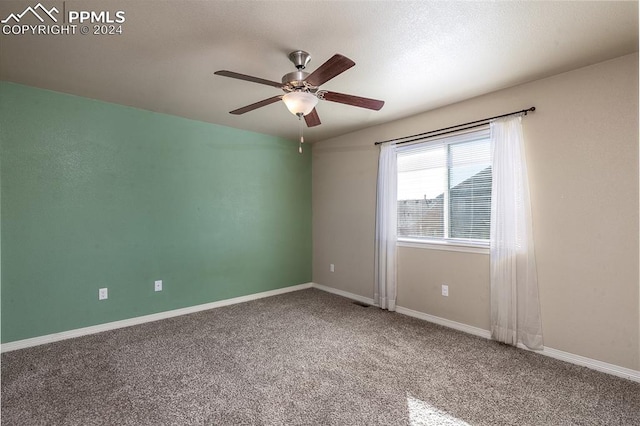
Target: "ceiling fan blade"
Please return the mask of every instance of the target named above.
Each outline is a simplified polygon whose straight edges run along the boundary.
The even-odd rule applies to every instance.
[[[231,111],[230,110],[230,114],[239,115],[243,114],[264,106],[277,102],[281,100],[282,96],[275,96],[270,98],[269,98],[235,110]]]
[[[339,54],[336,54],[328,60],[307,77],[305,81],[311,85],[315,86],[319,86],[347,70],[355,65],[355,62],[344,56]]]
[[[218,75],[233,78],[266,85],[272,86],[278,88],[282,88],[282,84],[277,82],[264,79],[234,72],[225,70],[215,71],[214,75]]]
[[[374,99],[359,97],[357,96],[328,91],[323,94],[322,99],[329,101],[334,102],[340,103],[373,110],[379,110],[384,106],[384,101]]]
[[[310,113],[305,116],[304,115],[305,121],[308,127],[314,127],[321,124],[321,122],[318,114],[316,109],[314,108]]]

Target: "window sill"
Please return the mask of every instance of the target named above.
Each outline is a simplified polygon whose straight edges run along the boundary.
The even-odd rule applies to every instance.
[[[461,252],[481,254],[489,255],[490,249],[488,244],[477,244],[467,243],[469,244],[447,241],[428,241],[417,239],[402,238],[397,240],[397,247],[405,247],[434,250],[439,250]]]

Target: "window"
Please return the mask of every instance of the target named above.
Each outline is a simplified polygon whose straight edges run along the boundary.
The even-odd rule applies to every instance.
[[[489,130],[485,130],[439,139],[398,148],[397,156],[398,168],[398,239],[402,241],[408,240],[456,245],[472,245],[487,246],[489,240],[491,205],[491,189],[492,181],[490,135]]]

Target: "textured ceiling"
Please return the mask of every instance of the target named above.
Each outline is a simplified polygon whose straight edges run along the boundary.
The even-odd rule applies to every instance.
[[[638,2],[461,2],[285,1],[83,1],[41,1],[45,7],[72,10],[126,11],[122,35],[0,35],[0,79],[273,135],[294,139],[297,134],[297,119],[279,102],[237,117],[227,111],[282,93],[276,88],[212,75],[215,70],[225,69],[277,81],[294,69],[286,54],[299,48],[312,54],[307,71],[312,71],[337,52],[355,60],[356,66],[323,85],[323,89],[385,100],[387,104],[378,112],[322,101],[317,108],[323,125],[307,130],[305,140],[315,141],[414,114],[500,89],[638,51]],[[16,2],[0,1],[0,19],[36,5],[38,0]]]

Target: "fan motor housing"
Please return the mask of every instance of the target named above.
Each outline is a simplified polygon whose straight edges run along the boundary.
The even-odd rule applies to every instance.
[[[295,71],[290,73],[286,74],[282,77],[282,83],[293,88],[304,88],[304,81],[309,74],[309,73],[302,71]]]

